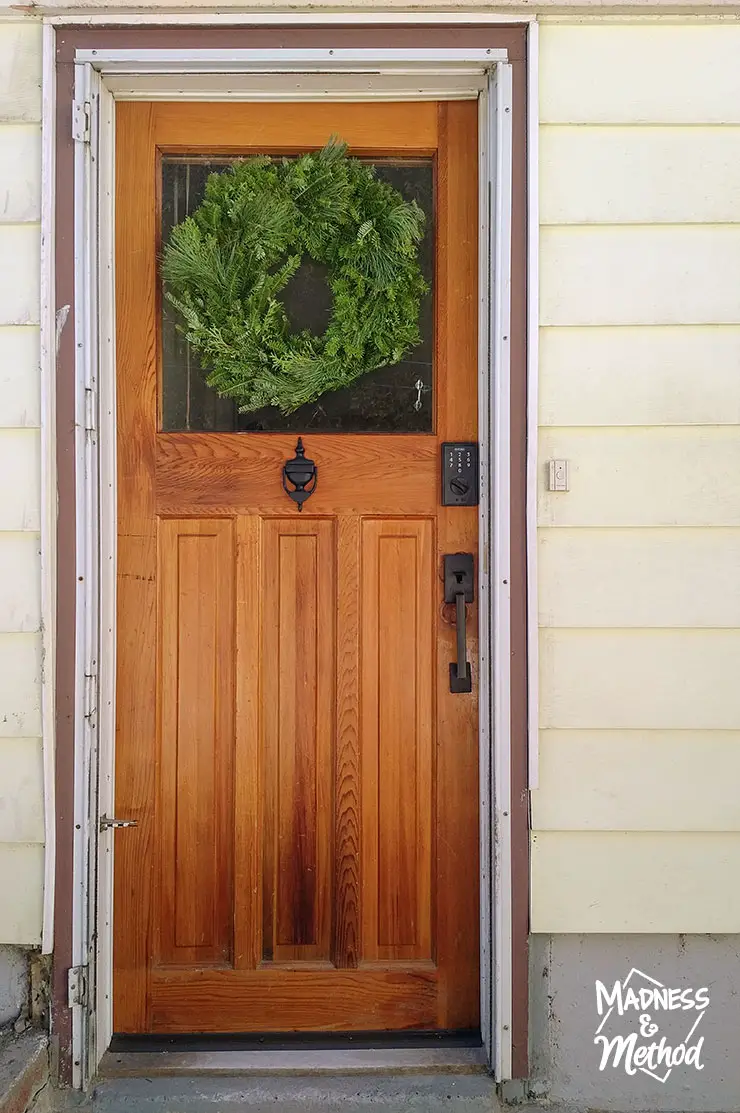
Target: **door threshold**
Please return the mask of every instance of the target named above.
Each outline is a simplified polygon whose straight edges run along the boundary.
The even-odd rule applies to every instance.
[[[384,1032],[380,1033],[327,1033],[242,1035],[114,1036],[110,1047],[101,1060],[98,1074],[99,1078],[171,1076],[190,1074],[213,1075],[401,1073],[477,1073],[486,1071],[485,1052],[478,1032]]]

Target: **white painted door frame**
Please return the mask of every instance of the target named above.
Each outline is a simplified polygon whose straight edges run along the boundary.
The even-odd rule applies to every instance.
[[[172,75],[176,73],[181,100],[276,99],[274,83],[277,74],[291,99],[372,99],[415,99],[478,98],[480,106],[480,219],[479,404],[481,476],[479,587],[480,609],[481,1025],[490,1065],[498,1081],[511,1078],[512,960],[510,775],[509,381],[511,246],[512,69],[504,50],[325,50],[156,51],[146,49],[78,51],[75,66],[75,312],[77,417],[77,629],[84,635],[78,639],[77,682],[73,963],[88,968],[88,996],[73,1008],[74,1086],[85,1088],[112,1035],[113,831],[99,832],[100,816],[114,814],[116,484],[114,225],[114,136],[116,99],[172,99]]]

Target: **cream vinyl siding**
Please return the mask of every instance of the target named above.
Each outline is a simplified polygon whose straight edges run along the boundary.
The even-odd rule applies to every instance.
[[[541,734],[540,786],[532,795],[532,928],[538,932],[723,932],[740,930],[740,809],[733,792],[740,778],[740,283],[740,26],[727,22],[610,22],[581,15],[578,23],[543,23],[540,35],[541,207],[540,512]],[[40,730],[38,361],[41,29],[37,23],[0,21],[0,467],[0,489],[0,894],[0,943],[38,944],[41,934],[43,830]],[[571,492],[552,495],[544,489],[545,462],[556,455],[570,459]]]
[[[740,206],[740,127],[616,126],[542,126],[540,140],[540,169],[543,186],[541,220],[545,225],[623,223],[653,224],[733,222]]]
[[[540,120],[541,124],[676,125],[715,125],[740,124],[740,68],[737,63],[740,28],[732,23],[698,23],[675,15],[662,17],[672,23],[609,22],[586,17],[578,24],[542,24],[540,42]]]
[[[0,489],[0,895],[0,943],[39,944],[42,924],[44,821],[40,699],[41,668],[39,527],[40,523],[39,470],[39,303],[41,119],[41,25],[0,21],[0,475],[4,476]]]
[[[584,328],[578,327],[543,327],[540,331],[540,423],[544,426],[628,426],[737,424],[740,420],[740,326],[711,324],[694,326],[633,326]]]
[[[739,26],[682,22],[541,26],[540,109],[541,312],[539,489],[540,787],[532,792],[532,929],[545,932],[732,932],[740,930],[740,589],[740,72]],[[570,460],[570,493],[546,490],[546,463],[555,456]]]
[[[550,629],[541,631],[541,728],[546,729],[613,729],[732,730],[740,723],[740,630],[685,630],[644,629]],[[671,769],[666,770],[665,792],[671,795]],[[588,784],[576,783],[573,792],[588,791]],[[699,747],[696,760],[703,760]]]
[[[633,832],[727,832],[737,827],[737,754],[740,743],[739,731],[703,730],[691,731],[651,730],[565,730],[545,731],[541,770],[552,791],[535,795],[533,814],[538,833],[567,830],[574,832],[628,831]],[[581,779],[589,785],[588,793],[572,794],[572,785]],[[666,769],[672,769],[670,793],[665,790]]]
[[[735,832],[534,832],[532,836],[532,917],[535,925],[547,918],[549,933],[573,933],[574,915],[578,917],[578,933],[624,933],[643,932],[675,934],[679,923],[681,933],[722,934],[740,920],[740,888],[734,881],[740,873],[740,835]]]
[[[541,475],[540,516],[541,525],[566,527],[740,526],[740,437],[736,426],[605,427],[551,428],[541,430],[540,449],[543,459],[564,457],[571,460],[570,492],[556,496],[545,490],[545,472]]]
[[[646,629],[666,627],[701,632],[719,628],[740,628],[740,591],[737,586],[740,567],[740,529],[677,529],[543,528],[539,538],[540,623],[544,627],[585,629],[622,628]]]
[[[549,226],[541,228],[541,296],[540,317],[542,325],[561,326],[735,324],[740,318],[740,225],[588,225]]]

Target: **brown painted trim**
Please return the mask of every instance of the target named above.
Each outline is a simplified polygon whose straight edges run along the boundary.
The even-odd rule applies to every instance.
[[[513,136],[511,467],[511,623],[512,679],[511,683],[513,896],[513,1075],[524,1079],[528,1072],[528,980],[529,858],[527,766],[526,521],[526,371],[527,233],[526,118],[527,112],[526,27],[514,25],[425,26],[375,25],[368,27],[165,27],[128,28],[67,26],[56,31],[57,91],[56,198],[56,307],[71,306],[57,357],[58,578],[57,583],[56,763],[57,837],[52,1033],[59,1083],[71,1084],[71,1019],[67,1004],[67,970],[71,963],[72,899],[75,609],[74,341],[73,148],[71,120],[74,57],[76,49],[144,48],[349,47],[506,47],[513,66],[514,93]]]

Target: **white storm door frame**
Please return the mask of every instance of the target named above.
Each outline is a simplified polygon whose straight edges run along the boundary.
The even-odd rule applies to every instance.
[[[78,698],[75,765],[74,964],[87,968],[87,991],[73,1007],[73,1086],[85,1089],[112,1037],[113,831],[99,832],[100,816],[114,812],[116,486],[114,211],[115,100],[173,99],[172,78],[176,74],[179,100],[265,100],[264,86],[281,74],[289,99],[371,99],[417,99],[478,99],[480,108],[479,335],[480,548],[478,566],[481,659],[480,770],[481,902],[481,1027],[490,1067],[499,1082],[512,1077],[512,965],[510,760],[510,432],[509,423],[512,163],[512,69],[504,49],[370,50],[329,48],[300,50],[79,50],[75,66],[75,301],[78,432],[77,467],[77,558],[78,566],[77,629],[83,633],[75,669]]]

